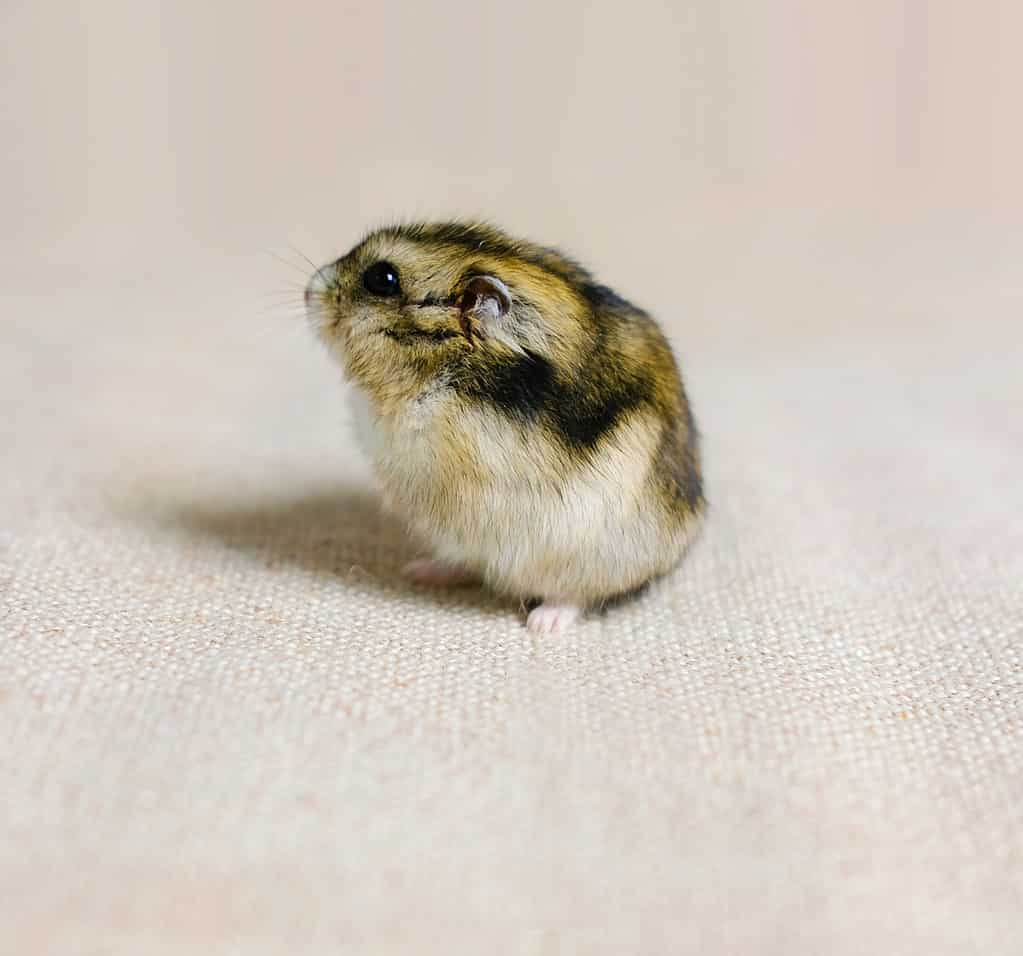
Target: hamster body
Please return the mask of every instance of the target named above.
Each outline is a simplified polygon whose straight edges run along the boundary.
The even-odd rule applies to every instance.
[[[698,527],[704,507],[697,431],[671,349],[654,320],[556,251],[512,238],[481,224],[443,223],[397,226],[374,231],[345,256],[314,273],[305,295],[310,320],[351,381],[356,432],[380,479],[386,502],[434,552],[431,560],[414,562],[407,572],[418,581],[440,584],[478,577],[498,592],[542,602],[529,613],[528,626],[535,632],[560,632],[584,610],[638,589],[676,566]]]

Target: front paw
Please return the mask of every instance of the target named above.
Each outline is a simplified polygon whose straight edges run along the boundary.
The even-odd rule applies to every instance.
[[[403,576],[412,583],[419,585],[433,587],[451,587],[465,585],[473,583],[477,580],[476,576],[466,568],[432,559],[418,559],[408,563],[403,569]]]

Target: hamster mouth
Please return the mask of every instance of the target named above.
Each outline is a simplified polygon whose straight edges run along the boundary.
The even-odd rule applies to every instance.
[[[434,293],[430,293],[421,300],[408,303],[416,308],[429,308],[433,307],[446,308],[451,308],[457,305],[457,297],[453,296],[441,296]]]
[[[400,330],[392,328],[380,330],[381,334],[401,344],[407,345],[417,343],[437,343],[451,339],[461,337],[461,333],[451,329],[435,329],[431,330],[414,328]]]

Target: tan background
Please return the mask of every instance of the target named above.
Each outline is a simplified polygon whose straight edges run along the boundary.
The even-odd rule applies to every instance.
[[[1023,282],[1022,6],[1012,3],[703,0],[682,4],[203,4],[142,2],[6,3],[0,7],[0,400],[0,953],[1014,953],[1023,934],[1023,750],[1019,736],[1023,615]],[[306,266],[343,252],[366,227],[395,217],[474,215],[566,248],[660,316],[681,354],[705,437],[713,520],[681,573],[650,597],[556,641],[530,639],[514,610],[481,594],[429,595],[393,580],[414,546],[377,510],[367,469],[351,448],[337,373],[310,340],[296,309]]]

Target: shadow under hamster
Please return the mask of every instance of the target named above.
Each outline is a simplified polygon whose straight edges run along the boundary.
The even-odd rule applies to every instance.
[[[416,543],[409,538],[402,525],[382,510],[376,498],[366,490],[347,487],[330,488],[312,488],[286,495],[234,500],[222,496],[188,498],[176,490],[161,498],[150,493],[149,507],[143,509],[136,505],[126,517],[177,534],[221,545],[228,550],[246,554],[270,569],[289,565],[318,576],[327,576],[341,581],[354,578],[384,593],[416,593],[444,606],[460,604],[491,610],[509,609],[515,605],[474,585],[452,589],[436,589],[417,586],[403,578],[401,568],[417,554]]]

